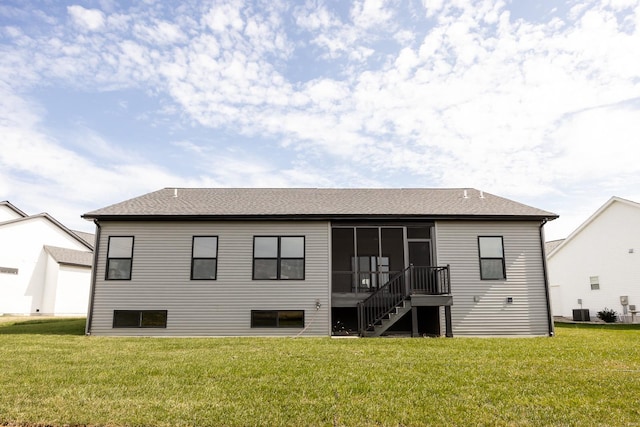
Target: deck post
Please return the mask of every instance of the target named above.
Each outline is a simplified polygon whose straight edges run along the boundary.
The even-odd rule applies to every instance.
[[[412,325],[412,337],[419,337],[418,322],[418,317],[417,306],[413,306],[411,307]]]
[[[448,306],[443,307],[445,308],[445,315],[446,333],[446,337],[453,337],[452,327],[451,310],[451,306],[446,305]]]

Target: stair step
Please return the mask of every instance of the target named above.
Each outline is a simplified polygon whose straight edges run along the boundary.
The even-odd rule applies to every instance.
[[[390,327],[411,310],[411,302],[407,300],[403,300],[395,307],[394,311],[390,312],[385,318],[379,320],[379,322],[373,325],[373,330],[365,332],[365,336],[375,337],[379,336],[390,328]]]

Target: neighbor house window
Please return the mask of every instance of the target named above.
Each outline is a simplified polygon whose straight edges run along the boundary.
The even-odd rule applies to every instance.
[[[16,268],[4,267],[0,267],[0,273],[5,274],[17,275],[19,270]]]
[[[305,238],[301,236],[255,236],[254,241],[253,274],[253,280],[304,280],[305,251]]]
[[[251,310],[251,328],[304,328],[304,310]]]
[[[133,236],[110,236],[108,246],[107,258],[106,279],[109,280],[131,280],[132,261],[134,238]]]
[[[486,237],[482,236],[478,238],[480,262],[480,272],[482,280],[498,280],[506,278],[504,253],[503,244],[503,238],[500,236],[496,236]]]
[[[193,236],[192,253],[191,276],[191,280],[216,280],[217,264],[217,246],[218,240],[217,236]]]
[[[167,310],[114,310],[113,319],[113,328],[166,328],[167,324]]]
[[[590,276],[590,282],[591,290],[599,290],[600,288],[599,280],[599,276]]]

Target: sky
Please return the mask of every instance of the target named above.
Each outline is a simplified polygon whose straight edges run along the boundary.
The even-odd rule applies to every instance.
[[[28,214],[46,212],[70,228],[92,232],[94,224],[80,218],[81,214],[165,187],[203,187],[476,188],[561,215],[545,227],[547,240],[565,238],[612,196],[640,201],[640,0],[572,1],[432,0],[220,1],[1,1],[0,6],[0,200],[7,200]]]

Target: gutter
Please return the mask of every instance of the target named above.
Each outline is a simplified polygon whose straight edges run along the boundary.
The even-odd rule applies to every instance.
[[[548,331],[550,337],[554,337],[555,333],[553,319],[551,308],[550,295],[549,282],[547,270],[547,266],[545,246],[544,232],[543,227],[548,221],[545,217],[542,221],[539,227],[542,259],[545,292],[548,317]]]
[[[520,221],[528,221],[539,220],[546,221],[557,218],[552,216],[505,214],[484,214],[480,215],[466,214],[102,214],[94,215],[86,214],[81,217],[88,220],[119,221],[173,221],[177,220],[184,221],[243,221],[266,220],[273,221],[277,220],[284,221],[348,221],[358,222],[367,221],[384,221],[390,223],[396,223],[410,220],[419,221],[456,220],[467,220],[472,221],[476,220],[489,221],[501,220]]]
[[[97,276],[97,269],[98,263],[100,242],[101,232],[101,228],[99,223],[97,219],[93,219],[96,226],[96,235],[95,240],[94,255],[91,278],[91,284],[87,317],[85,332],[86,336],[91,334],[91,328],[96,284]]]

